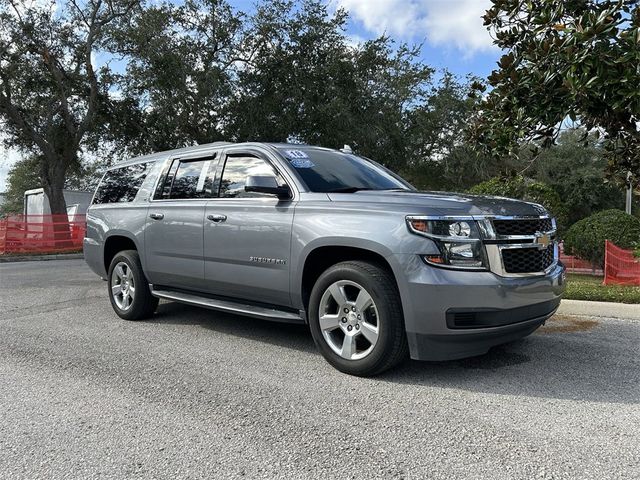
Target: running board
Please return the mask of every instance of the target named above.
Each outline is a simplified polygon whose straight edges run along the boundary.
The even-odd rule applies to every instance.
[[[166,290],[155,289],[151,284],[151,293],[156,297],[225,312],[258,318],[273,321],[292,323],[304,323],[303,317],[298,313],[278,309],[235,302],[230,300],[225,300],[199,296],[195,294]]]

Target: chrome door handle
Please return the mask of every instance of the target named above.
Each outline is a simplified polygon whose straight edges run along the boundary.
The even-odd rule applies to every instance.
[[[216,223],[218,223],[226,221],[227,217],[226,215],[220,214],[209,214],[208,216],[207,214],[207,219]]]
[[[149,215],[150,217],[151,218],[155,220],[161,220],[164,218],[164,214],[160,213],[153,213]]]

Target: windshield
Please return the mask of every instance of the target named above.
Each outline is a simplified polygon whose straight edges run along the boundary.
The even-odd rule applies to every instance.
[[[360,190],[389,190],[398,189],[407,190],[411,187],[393,174],[375,163],[355,155],[319,148],[299,147],[291,145],[279,148],[280,151],[307,186],[310,191],[327,193],[334,192],[354,192]]]

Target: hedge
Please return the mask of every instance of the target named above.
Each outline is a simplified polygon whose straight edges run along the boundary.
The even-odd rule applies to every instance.
[[[605,240],[609,240],[621,248],[632,249],[640,247],[640,219],[620,210],[612,209],[599,212],[577,222],[569,229],[564,237],[565,252],[590,261],[595,265],[603,267],[604,263]]]

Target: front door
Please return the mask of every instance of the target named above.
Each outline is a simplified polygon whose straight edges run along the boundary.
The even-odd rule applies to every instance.
[[[248,175],[275,175],[282,184],[286,184],[283,178],[268,159],[257,154],[233,153],[227,155],[219,167],[219,195],[206,204],[204,234],[205,280],[208,291],[213,294],[250,300],[288,307],[291,303],[289,292],[289,278],[291,239],[294,205],[293,200],[280,200],[274,195],[243,191]]]
[[[187,159],[176,158],[171,161],[156,190],[154,198],[149,205],[145,235],[146,273],[150,282],[158,285],[189,289],[203,289],[204,279],[203,236],[203,226],[206,203],[211,194],[212,174],[215,170],[215,159],[210,156],[205,158]]]

